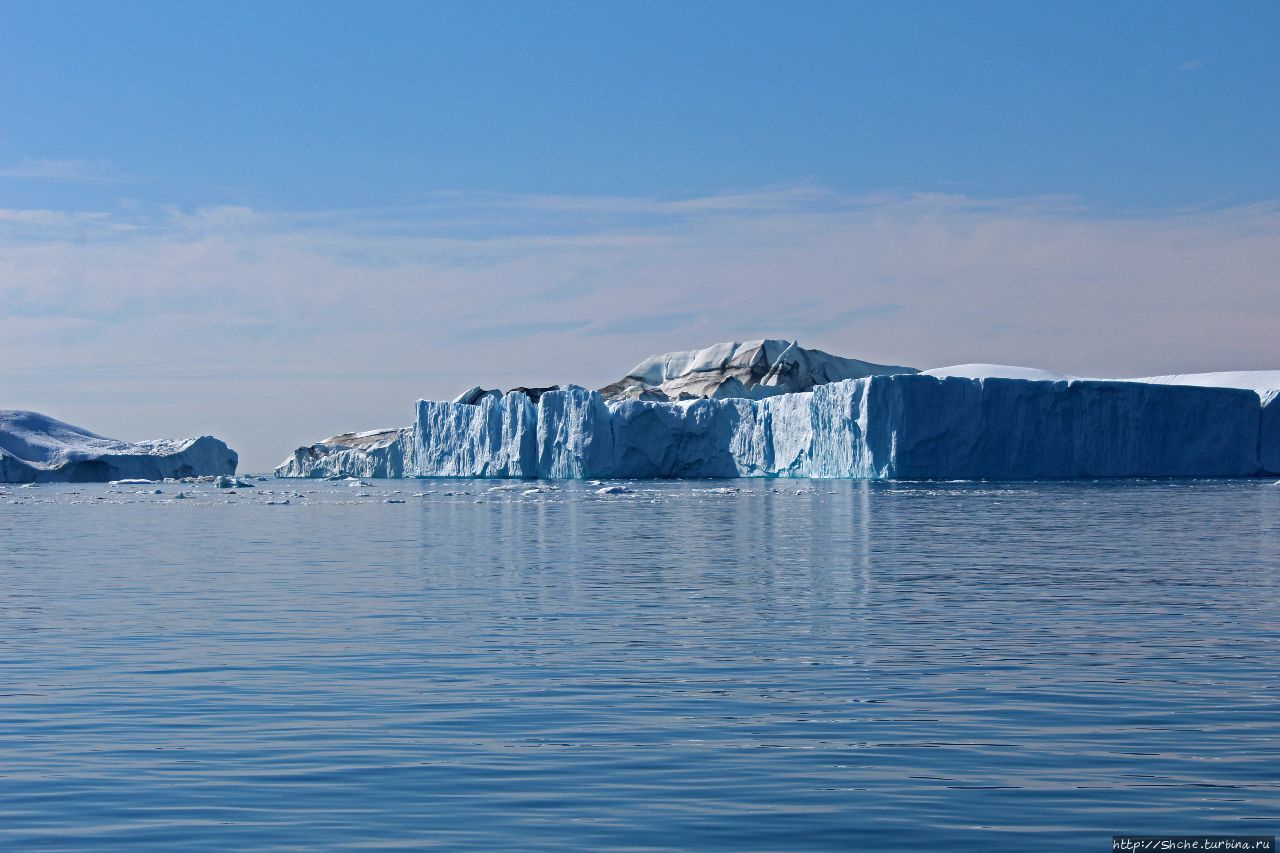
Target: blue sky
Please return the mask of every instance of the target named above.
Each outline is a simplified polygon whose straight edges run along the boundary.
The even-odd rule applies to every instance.
[[[533,3],[76,3],[0,1],[0,407],[31,407],[124,438],[209,431],[225,435],[257,469],[328,433],[407,422],[414,398],[450,395],[473,384],[607,383],[648,353],[763,335],[791,337],[844,354],[924,367],[973,361],[1031,364],[1092,376],[1279,367],[1280,171],[1280,3]]]
[[[130,193],[148,201],[189,204],[234,203],[293,209],[390,203],[440,189],[535,193],[683,196],[806,180],[848,193],[883,190],[957,191],[986,197],[1067,194],[1115,208],[1239,202],[1280,196],[1275,152],[1280,134],[1280,5],[1223,2],[807,3],[414,2],[410,3],[9,3],[0,8],[0,106],[5,117],[0,154],[11,167],[25,160],[80,161],[109,175],[131,175]],[[5,194],[44,201],[49,188],[9,185]],[[57,196],[67,206],[87,197],[79,188]]]

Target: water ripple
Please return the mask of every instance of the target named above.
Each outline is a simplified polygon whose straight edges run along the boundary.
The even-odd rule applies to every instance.
[[[1033,849],[1053,831],[1052,850],[1100,850],[1116,832],[1272,832],[1280,818],[1280,676],[1279,672],[1280,488],[1258,481],[1148,481],[1010,484],[791,482],[629,483],[630,493],[603,494],[583,483],[530,493],[523,484],[285,481],[227,493],[205,485],[0,487],[0,847],[184,849],[440,846],[477,849]]]

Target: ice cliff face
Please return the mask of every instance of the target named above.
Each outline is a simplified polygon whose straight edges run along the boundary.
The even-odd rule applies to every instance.
[[[640,399],[606,400],[603,394],[576,387],[543,391],[536,403],[523,393],[478,394],[474,403],[420,401],[412,428],[371,434],[365,443],[332,441],[301,449],[276,472],[282,476],[637,478],[693,477],[1008,478],[1160,476],[1247,476],[1280,469],[1276,455],[1280,410],[1251,390],[1095,380],[1059,381],[894,374],[820,384],[811,391],[749,399],[744,397],[666,402]]]
[[[608,400],[632,399],[662,401],[705,398],[740,398],[760,399],[768,396],[809,390],[821,384],[883,374],[916,373],[914,368],[876,364],[832,355],[819,350],[802,348],[792,341],[770,339],[719,344],[701,350],[667,353],[646,359],[630,371],[624,378],[601,389],[601,394]]]
[[[0,482],[97,482],[131,478],[146,479],[233,474],[238,463],[237,454],[221,441],[210,436],[181,440],[157,440],[129,443],[103,437],[35,412],[15,410],[0,410]]]
[[[1266,474],[1280,474],[1280,370],[1270,371],[1241,371],[1170,375],[1141,378],[1132,381],[1160,384],[1205,387],[1226,387],[1252,390],[1259,395],[1262,407],[1260,434],[1260,464]]]

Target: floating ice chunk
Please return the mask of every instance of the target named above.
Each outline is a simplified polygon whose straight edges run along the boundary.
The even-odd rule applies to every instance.
[[[624,486],[616,485],[602,487],[596,490],[596,494],[603,495],[609,495],[628,494],[635,493],[633,489]]]

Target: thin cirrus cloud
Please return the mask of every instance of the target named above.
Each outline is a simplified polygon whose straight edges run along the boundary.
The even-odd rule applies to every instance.
[[[340,431],[406,422],[414,398],[451,396],[471,385],[605,384],[650,353],[769,335],[864,359],[925,367],[979,361],[1035,365],[1080,375],[1135,375],[1280,366],[1280,348],[1270,326],[1280,313],[1280,208],[1268,205],[1102,216],[1067,198],[984,200],[944,194],[851,196],[804,184],[683,199],[436,194],[409,207],[276,213],[243,207],[67,212],[0,209],[0,405],[32,407],[124,438],[216,431],[240,448],[250,469],[267,467],[295,446]]]
[[[14,163],[0,167],[0,178],[63,181],[91,183],[115,183],[125,179],[110,162],[73,159],[25,159]]]

